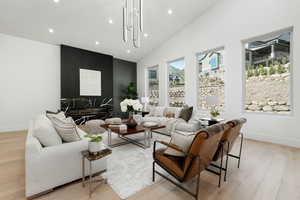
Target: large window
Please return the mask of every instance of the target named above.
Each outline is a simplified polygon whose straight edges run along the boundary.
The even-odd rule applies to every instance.
[[[213,96],[216,100],[217,108],[221,111],[224,109],[225,98],[224,91],[224,75],[225,71],[224,60],[224,48],[216,48],[218,49],[211,50],[201,53],[197,55],[198,69],[198,101],[198,107],[202,109],[211,109],[212,106],[210,102],[207,101],[212,98],[207,98]]]
[[[148,88],[149,104],[152,105],[157,106],[159,103],[159,79],[158,70],[158,66],[156,66],[147,69],[148,79]]]
[[[185,67],[185,63],[184,59],[180,59],[168,63],[169,80],[168,97],[169,106],[178,107],[180,107],[184,105],[185,90],[185,75],[184,71]]]
[[[244,104],[246,112],[255,112],[272,113],[287,114],[291,112],[291,69],[292,51],[291,47],[292,41],[292,30],[286,30],[253,39],[243,43],[244,50],[245,84]]]

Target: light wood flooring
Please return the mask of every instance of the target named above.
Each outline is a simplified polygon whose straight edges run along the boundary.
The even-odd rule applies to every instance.
[[[200,194],[200,200],[296,200],[300,200],[300,149],[265,143],[245,139],[243,155],[240,169],[237,169],[237,163],[235,159],[230,160],[228,180],[225,184],[223,181],[221,189],[217,187],[217,177],[207,172],[201,173]],[[0,133],[0,200],[25,200],[24,196],[25,192],[24,152],[26,132],[12,132],[8,133]],[[170,183],[163,180],[131,196],[128,200],[188,200],[193,198]],[[80,183],[68,185],[36,199],[39,200],[89,200],[88,191],[82,188]],[[111,189],[109,185],[104,185],[96,190],[91,199],[94,200],[119,200],[118,195]],[[237,150],[238,146],[237,144],[234,149]]]

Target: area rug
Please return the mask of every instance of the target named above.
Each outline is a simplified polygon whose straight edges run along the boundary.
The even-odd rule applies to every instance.
[[[152,156],[153,150],[153,144],[154,140],[160,140],[169,141],[170,137],[165,136],[158,134],[153,134],[153,138],[151,142],[151,147],[146,149],[137,146],[132,144],[128,144],[118,147],[112,148],[112,153],[109,157],[107,161],[107,171],[105,175],[104,175],[107,179],[109,184],[113,189],[120,197],[121,199],[125,199],[146,187],[153,184],[152,179],[152,164],[153,160]],[[114,134],[113,133],[112,143],[123,141]],[[130,136],[136,139],[142,139],[143,134],[138,135]],[[104,135],[104,143],[107,144],[107,139]],[[161,179],[158,175],[155,180],[159,181]]]

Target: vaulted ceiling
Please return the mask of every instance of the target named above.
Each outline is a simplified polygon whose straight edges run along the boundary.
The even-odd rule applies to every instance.
[[[144,0],[144,33],[148,33],[148,37],[142,37],[142,43],[141,48],[134,49],[131,43],[125,44],[122,40],[122,10],[123,0],[1,0],[0,3],[0,33],[12,35],[57,45],[64,44],[72,46],[112,55],[116,57],[133,61],[137,61],[157,47],[181,29],[210,8],[217,0]],[[49,29],[53,29],[53,33],[49,33]],[[172,14],[167,13],[171,8]],[[112,25],[108,22],[112,20]],[[58,1],[58,3],[53,2]]]

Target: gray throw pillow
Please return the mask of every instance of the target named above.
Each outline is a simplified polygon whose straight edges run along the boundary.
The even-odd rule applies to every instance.
[[[193,107],[184,106],[180,113],[179,118],[181,118],[185,120],[185,121],[189,121],[192,115],[193,111]]]
[[[81,139],[76,129],[76,125],[72,118],[65,118],[65,119],[57,117],[51,117],[50,119],[52,122],[55,129],[60,136],[64,142],[73,142],[81,140]]]

